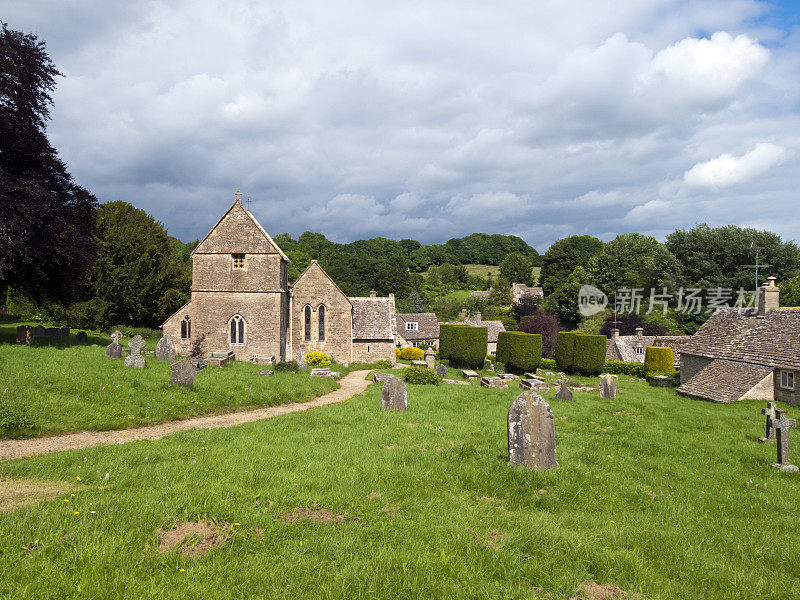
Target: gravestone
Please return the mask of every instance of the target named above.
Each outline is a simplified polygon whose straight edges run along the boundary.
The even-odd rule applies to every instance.
[[[440,364],[435,366],[435,371],[437,375],[440,379],[444,378],[447,374],[447,367],[444,365]]]
[[[484,387],[504,389],[508,389],[508,382],[500,377],[482,377],[480,383],[481,386]]]
[[[560,387],[556,395],[557,399],[573,402],[573,394],[568,385],[569,381],[566,377],[562,377],[559,382]]]
[[[502,373],[497,375],[499,377],[507,381],[515,381],[520,379],[519,375],[508,373]]]
[[[171,366],[171,373],[169,385],[179,385],[189,387],[193,385],[194,379],[198,372],[203,369],[206,365],[203,359],[198,357],[190,357],[179,361],[173,362]]]
[[[772,421],[776,416],[776,404],[773,402],[768,402],[767,407],[761,410],[762,414],[766,416],[766,437],[759,438],[759,442],[775,442],[775,433]]]
[[[412,360],[411,363],[412,366],[420,368],[428,368],[428,363],[424,360]]]
[[[601,398],[608,399],[616,398],[617,390],[617,375],[605,374],[601,379]]]
[[[407,411],[407,389],[405,383],[397,377],[392,377],[383,384],[382,393],[382,410]]]
[[[62,336],[62,329],[55,327],[50,327],[45,329],[45,333],[50,342],[56,342],[61,340]]]
[[[118,341],[122,338],[122,334],[117,329],[112,335],[112,342],[107,346],[106,351],[106,356],[112,358],[121,358],[122,352],[122,348]]]
[[[432,348],[428,347],[425,352],[424,357],[425,363],[426,361],[427,368],[431,369],[435,369],[435,352]]]
[[[273,355],[266,356],[262,355],[253,355],[252,362],[256,365],[270,365],[275,364],[275,356]]]
[[[161,361],[170,361],[174,359],[176,353],[174,343],[168,335],[164,335],[157,344],[155,354],[156,358]]]
[[[533,390],[543,390],[541,391],[549,390],[548,385],[544,382],[537,379],[520,379],[519,384],[522,389]]]
[[[319,367],[317,368],[312,368],[311,371],[310,376],[315,377],[331,377],[331,371],[329,367]]]
[[[79,331],[76,335],[76,342],[82,344],[88,343],[88,336],[86,332],[84,331]]]
[[[274,372],[271,370],[267,369],[263,369],[256,373],[257,376],[273,376]]]
[[[48,338],[46,330],[43,326],[39,325],[33,328],[33,335],[34,341]]]
[[[308,369],[307,363],[305,359],[305,352],[301,349],[297,349],[296,354],[296,361],[298,365],[299,369],[304,371]]]
[[[22,325],[17,327],[17,336],[16,343],[18,344],[32,346],[33,344],[33,327],[28,325]]]
[[[373,381],[378,382],[385,382],[389,380],[394,377],[394,375],[390,373],[374,373],[373,377]]]
[[[544,470],[559,467],[556,457],[554,415],[549,405],[541,395],[531,391],[526,391],[519,395],[514,401],[509,409],[507,418],[508,432],[509,464],[514,465],[523,465],[531,469]]]
[[[235,353],[231,350],[226,351],[219,351],[211,352],[210,356],[205,359],[206,366],[214,366],[221,367],[230,365],[235,359]]]
[[[789,429],[796,428],[797,424],[795,419],[788,419],[788,415],[787,410],[775,409],[776,416],[772,421],[772,426],[775,430],[776,434],[777,452],[777,463],[771,465],[785,471],[798,471],[798,467],[791,464],[789,452],[789,442],[788,437]]]
[[[138,334],[129,340],[128,345],[130,347],[131,351],[130,355],[124,358],[124,365],[129,367],[144,368],[145,366],[145,359],[140,352],[146,347],[146,341]]]
[[[462,372],[462,376],[466,379],[470,380],[474,380],[479,378],[479,374],[475,371],[471,370],[463,370]]]

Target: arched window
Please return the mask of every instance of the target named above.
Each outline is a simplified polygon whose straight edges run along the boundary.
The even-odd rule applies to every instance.
[[[230,345],[243,345],[245,342],[245,320],[239,315],[234,315],[230,321]]]
[[[181,339],[191,339],[191,323],[189,315],[186,315],[181,322],[180,330],[181,334]]]
[[[320,305],[318,309],[318,326],[319,340],[324,342],[325,338],[325,319],[326,313],[324,305]]]
[[[304,333],[305,341],[311,341],[311,306],[306,306],[304,310]]]

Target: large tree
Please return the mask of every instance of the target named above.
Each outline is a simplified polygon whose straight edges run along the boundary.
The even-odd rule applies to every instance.
[[[580,236],[571,236],[555,242],[542,257],[542,266],[539,278],[539,283],[542,287],[546,296],[554,292],[572,273],[576,267],[584,267],[588,265],[590,259],[602,249],[603,243],[597,238],[586,235]]]
[[[95,220],[96,198],[75,183],[45,135],[52,100],[50,95],[55,86],[55,77],[60,75],[45,50],[45,45],[34,35],[8,29],[7,24],[0,22],[0,291],[11,284],[34,298],[66,299],[77,293],[94,258],[92,236]]]
[[[507,255],[500,264],[500,274],[509,281],[513,283],[521,283],[528,286],[533,286],[533,263],[529,257],[519,252],[512,252]]]

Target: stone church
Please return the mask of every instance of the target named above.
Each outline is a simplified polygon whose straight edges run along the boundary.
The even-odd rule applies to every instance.
[[[339,364],[385,360],[395,361],[396,324],[394,295],[379,297],[373,292],[367,297],[347,297],[317,262],[313,261],[291,286],[287,280],[290,261],[252,214],[244,208],[238,191],[233,204],[192,252],[193,276],[190,302],[180,308],[162,324],[163,333],[173,339],[178,353],[187,354],[193,341],[205,336],[202,346],[204,355],[221,351],[233,351],[238,360],[252,360],[257,357],[274,357],[275,361],[293,360],[300,353],[318,350],[328,353]]]

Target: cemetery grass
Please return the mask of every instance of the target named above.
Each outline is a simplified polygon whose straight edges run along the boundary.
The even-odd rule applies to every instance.
[[[326,378],[310,378],[307,373],[276,373],[271,377],[259,377],[254,374],[266,367],[238,361],[226,368],[207,367],[196,376],[193,388],[169,385],[170,363],[156,360],[153,354],[146,354],[147,366],[143,369],[124,367],[123,360],[105,357],[105,346],[27,347],[0,343],[0,401],[12,411],[24,413],[35,425],[23,434],[50,435],[73,431],[122,429],[203,415],[310,400],[338,388],[338,383]],[[0,437],[19,437],[19,431],[0,429]]]
[[[621,377],[619,398],[603,401],[597,392],[576,392],[573,404],[556,400],[552,391],[544,394],[555,412],[559,469],[539,473],[507,465],[506,412],[519,390],[514,382],[507,391],[455,385],[409,386],[407,412],[381,412],[378,385],[346,402],[227,429],[183,432],[160,440],[88,449],[2,463],[0,470],[5,479],[70,484],[69,491],[46,502],[0,514],[0,546],[4,567],[0,597],[29,598],[184,597],[243,598],[572,598],[582,582],[610,583],[650,599],[795,599],[800,593],[800,545],[795,522],[800,493],[797,476],[772,470],[776,447],[755,441],[763,432],[762,401],[717,405],[695,401]],[[199,520],[217,524],[231,537],[204,557],[187,558],[175,551],[160,555],[157,530]],[[183,544],[191,548],[200,542],[195,536]]]

